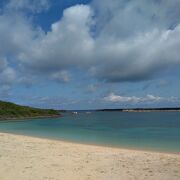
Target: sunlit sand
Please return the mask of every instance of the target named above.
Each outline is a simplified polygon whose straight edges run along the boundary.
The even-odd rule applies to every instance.
[[[94,179],[103,180],[143,180],[145,179],[152,180],[156,179],[161,180],[180,180],[180,154],[175,154],[161,153],[141,151],[120,149],[78,144],[66,142],[43,139],[23,136],[0,133],[0,179],[3,180],[46,180],[44,179],[53,180],[96,180]]]

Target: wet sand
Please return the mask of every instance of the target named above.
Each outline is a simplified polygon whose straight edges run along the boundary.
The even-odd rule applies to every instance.
[[[91,145],[85,145],[72,143],[38,138],[1,133],[0,134],[0,180],[74,180],[127,180],[179,180],[180,178],[180,154],[173,154],[154,152],[150,152],[134,150],[129,150],[116,148],[102,147]]]

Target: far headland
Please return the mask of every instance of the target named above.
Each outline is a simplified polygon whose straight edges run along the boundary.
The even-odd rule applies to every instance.
[[[36,108],[25,106],[18,105],[10,102],[0,101],[0,121],[7,120],[27,119],[40,118],[54,118],[59,117],[61,116],[60,111],[52,109],[44,109]]]
[[[179,107],[175,107],[173,108],[130,108],[114,109],[100,109],[96,111],[111,111],[126,112],[180,112],[180,108]]]

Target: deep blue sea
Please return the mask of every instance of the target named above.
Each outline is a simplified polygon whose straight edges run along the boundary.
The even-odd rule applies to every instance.
[[[100,145],[120,147],[136,149],[141,149],[159,151],[176,152],[180,153],[180,112],[149,112],[139,113],[117,112],[92,112],[91,114],[87,114],[84,112],[80,112],[76,115],[65,113],[63,117],[55,119],[39,119],[23,121],[9,122],[0,122],[0,132],[4,132],[27,135],[66,141],[77,142],[89,144],[96,144]]]

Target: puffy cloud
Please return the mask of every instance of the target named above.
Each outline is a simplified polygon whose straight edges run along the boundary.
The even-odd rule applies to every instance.
[[[117,42],[113,41],[103,46],[101,46],[98,52],[99,53],[98,60],[102,63],[93,69],[93,74],[97,77],[106,81],[118,82],[121,81],[138,81],[151,78],[159,72],[172,66],[176,64],[180,64],[180,60],[179,58],[180,54],[178,48],[180,44],[179,35],[180,37],[180,25],[173,30],[159,30],[157,29],[135,37],[134,38]]]
[[[40,12],[48,9],[50,5],[49,0],[37,0],[39,1],[35,0],[8,0],[10,1],[6,4],[5,9],[5,10],[12,11],[12,10],[15,11],[26,11],[26,12],[28,11],[34,13],[40,13]]]
[[[136,0],[132,1],[118,0],[94,0],[92,4],[94,8],[96,13],[97,29],[101,36],[107,36],[111,38],[117,38],[118,41],[120,37],[121,38],[128,38],[143,32],[151,31],[155,27],[163,29],[164,28],[172,28],[179,24],[180,18],[180,4],[179,0],[170,1],[168,0],[158,1],[160,0]]]
[[[16,76],[16,73],[14,69],[8,66],[8,63],[5,59],[1,58],[0,59],[0,81],[1,87],[2,87],[13,84],[15,80]]]
[[[111,1],[107,0],[100,1],[94,0],[93,5],[95,10],[96,26],[96,45],[97,52],[96,56],[98,64],[99,65],[92,69],[94,76],[102,80],[113,82],[128,81],[138,81],[152,78],[157,75],[157,73],[161,72],[169,67],[180,63],[180,56],[178,49],[180,42],[179,35],[180,37],[180,20],[179,16],[180,8],[180,1],[159,1],[137,0],[133,1],[115,0]]]
[[[21,14],[16,13],[12,15],[12,14],[5,13],[1,15],[0,16],[0,42],[2,42],[4,44],[0,46],[0,56],[3,57],[3,56],[6,57],[7,61],[8,61],[11,56],[14,61],[17,60],[20,53],[26,51],[30,47],[32,46],[35,39],[38,40],[41,36],[41,31],[37,28],[36,30],[31,23],[26,17],[21,15]]]
[[[109,94],[108,96],[104,97],[105,102],[106,101],[113,102],[135,102],[136,103],[140,101],[141,99],[141,98],[133,96],[132,97],[128,97],[116,95],[113,93]]]
[[[49,1],[43,0],[38,2],[34,1],[30,4],[30,0],[20,1],[15,5],[16,0],[11,0],[6,6],[6,8],[17,9],[13,14],[13,16],[5,11],[0,16],[0,41],[5,43],[0,48],[0,56],[6,57],[8,62],[15,61],[19,74],[26,74],[40,79],[45,78],[52,79],[59,82],[65,82],[69,81],[69,74],[72,69],[77,71],[80,70],[86,71],[95,78],[104,82],[140,81],[152,78],[164,70],[180,64],[180,53],[179,49],[180,45],[180,15],[179,0],[171,1],[166,0],[162,1],[145,1],[103,0],[104,1],[94,0],[90,5],[77,5],[64,10],[63,17],[58,21],[52,24],[50,31],[46,33],[41,29],[34,25],[26,16],[19,12],[20,9],[30,8],[32,12],[37,11],[42,8],[46,8]]]
[[[14,69],[10,67],[9,67],[8,63],[5,59],[1,58],[0,59],[0,98],[5,100],[6,99],[10,97],[11,86],[13,86],[16,82],[16,73]]]
[[[56,72],[51,75],[51,79],[56,81],[59,82],[65,82],[66,83],[70,81],[70,74],[66,71],[59,71],[61,72]]]
[[[14,70],[11,68],[7,67],[7,68],[3,70],[0,74],[1,78],[0,76],[0,82],[4,84],[9,84],[14,83],[15,78],[16,74]]]
[[[25,51],[20,54],[20,59],[23,64],[31,68],[43,71],[53,71],[64,70],[68,68],[73,66],[77,67],[86,64],[86,59],[91,57],[92,53],[93,45],[93,40],[89,33],[89,27],[91,23],[91,10],[89,6],[83,5],[78,5],[67,9],[64,11],[63,18],[59,21],[53,24],[52,23],[51,31],[46,34],[40,39],[33,43],[32,46]]]
[[[104,97],[104,100],[108,102],[117,103],[131,103],[135,104],[142,103],[148,103],[163,102],[163,101],[168,102],[172,102],[179,101],[179,99],[175,97],[163,97],[151,95],[150,94],[144,97],[130,96],[123,96],[117,95],[113,93],[108,94],[110,95]]]
[[[28,50],[21,53],[20,57],[21,61],[25,66],[42,71],[59,71],[66,70],[72,67],[87,69],[96,78],[100,80],[112,82],[131,81],[138,81],[152,78],[162,71],[176,64],[180,63],[178,46],[180,46],[180,27],[179,22],[174,17],[172,20],[166,19],[167,14],[171,9],[173,4],[178,4],[178,2],[171,3],[153,2],[146,1],[142,4],[137,1],[125,3],[124,1],[118,1],[114,0],[113,2],[107,1],[99,6],[97,0],[92,6],[88,5],[76,5],[65,10],[62,19],[52,25],[51,31],[46,34],[36,41]],[[159,12],[156,10],[161,7],[165,9]],[[143,10],[150,6],[147,11]],[[98,13],[96,13],[95,9],[98,9]],[[169,28],[174,24],[174,28]],[[177,9],[174,13],[178,14]],[[105,19],[101,20],[103,16]]]
[[[31,45],[34,37],[36,36],[37,32],[36,32],[32,30],[32,26],[26,18],[18,14],[16,14],[13,16],[9,15],[11,14],[3,13],[5,14],[0,15],[0,40],[1,44],[0,49],[0,77],[1,89],[3,88],[2,85],[6,85],[11,86],[16,84],[19,83],[18,76],[19,74],[19,77],[24,77],[27,75],[22,73],[21,74],[20,64],[18,60],[19,53],[23,51],[29,46]]]

